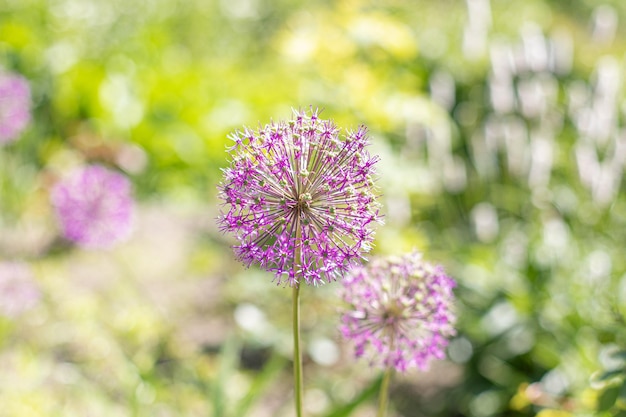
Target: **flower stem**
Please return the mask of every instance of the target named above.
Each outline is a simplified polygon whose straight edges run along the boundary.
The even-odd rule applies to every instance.
[[[302,365],[302,357],[300,349],[300,330],[299,317],[300,313],[299,296],[299,291],[300,287],[297,283],[293,288],[293,327],[294,349],[293,353],[294,367],[294,388],[296,412],[297,417],[302,417],[302,404],[303,388]]]
[[[302,373],[302,356],[300,346],[300,285],[302,281],[301,262],[301,227],[299,218],[296,219],[296,241],[294,257],[294,265],[297,282],[293,286],[293,302],[292,306],[293,322],[293,341],[294,345],[293,349],[294,375],[294,390],[296,413],[296,417],[302,417],[303,378]]]
[[[388,399],[389,385],[392,373],[392,368],[388,367],[385,372],[383,378],[381,385],[379,396],[379,406],[378,410],[377,417],[384,417],[386,414]]]

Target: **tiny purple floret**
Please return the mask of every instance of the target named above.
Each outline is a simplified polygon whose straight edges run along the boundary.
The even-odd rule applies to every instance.
[[[231,165],[224,170],[224,179],[219,186],[219,197],[224,203],[218,223],[222,231],[231,233],[239,242],[233,247],[239,259],[247,266],[254,264],[274,273],[277,283],[295,286],[303,282],[314,286],[335,280],[363,259],[364,254],[370,250],[374,235],[373,226],[382,221],[374,192],[375,165],[379,157],[370,155],[366,149],[369,143],[365,126],[347,133],[344,139],[339,137],[340,130],[332,121],[320,119],[317,111],[303,112],[294,110],[294,118],[286,122],[273,122],[255,131],[247,128],[230,136],[234,143],[229,150],[232,157]]]
[[[54,186],[51,192],[51,200],[56,212],[59,223],[65,238],[84,248],[108,248],[128,238],[132,230],[133,210],[134,203],[131,194],[131,183],[124,175],[98,165],[92,165],[78,169]]]
[[[7,73],[0,73],[0,145],[16,140],[31,120],[31,96],[29,84],[26,79],[18,75]]]
[[[399,371],[403,372],[412,367],[424,370],[428,369],[431,359],[444,359],[448,338],[455,334],[454,326],[456,318],[453,308],[455,281],[445,274],[442,267],[432,265],[423,261],[420,253],[415,252],[399,257],[375,258],[367,266],[354,268],[343,281],[342,297],[348,306],[342,315],[341,331],[344,337],[355,344],[355,356],[368,358],[371,365],[386,368],[392,367]]]
[[[27,264],[20,262],[0,262],[0,314],[6,317],[13,318],[31,309],[37,305],[41,298],[41,293],[33,277],[32,271]]]

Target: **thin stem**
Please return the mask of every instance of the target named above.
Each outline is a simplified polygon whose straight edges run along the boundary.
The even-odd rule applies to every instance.
[[[300,311],[299,300],[299,283],[293,286],[293,320],[294,356],[294,388],[295,398],[296,414],[298,417],[302,417],[302,399],[303,393],[302,360],[300,348],[300,334],[299,315]]]
[[[378,410],[377,417],[384,417],[386,414],[387,405],[388,401],[388,396],[390,380],[392,375],[392,368],[388,367],[385,372],[383,378],[379,394],[379,406]]]
[[[293,332],[294,350],[293,354],[294,370],[294,389],[296,412],[296,417],[302,417],[303,378],[302,373],[302,357],[300,347],[300,295],[301,273],[301,227],[298,213],[295,223],[296,225],[296,240],[294,258],[294,265],[297,281],[293,287],[293,303],[292,307],[293,321]]]

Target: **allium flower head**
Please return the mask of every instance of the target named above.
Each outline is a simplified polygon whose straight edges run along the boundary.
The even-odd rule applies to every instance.
[[[31,102],[30,97],[30,90],[28,82],[22,76],[5,73],[0,73],[0,144],[4,143],[8,143],[16,139],[28,124],[31,118],[30,109]]]
[[[29,267],[25,264],[17,262],[2,262],[0,265],[0,314],[7,317],[15,317],[37,305],[41,297],[40,291],[34,280],[32,273]]]
[[[64,235],[69,240],[85,248],[106,248],[126,239],[132,230],[133,204],[131,193],[131,185],[128,179],[123,175],[98,165],[93,165],[78,169],[53,187],[51,194],[51,200]]]
[[[273,122],[254,131],[247,128],[230,136],[235,143],[229,150],[232,156],[231,166],[224,170],[224,180],[219,187],[219,196],[224,202],[224,210],[218,221],[222,230],[233,233],[239,242],[234,248],[239,258],[247,267],[254,263],[266,270],[274,272],[277,282],[298,285],[301,276],[307,284],[315,285],[336,279],[359,260],[370,249],[373,238],[373,225],[380,221],[379,206],[373,193],[376,157],[367,152],[368,139],[365,126],[350,132],[341,140],[339,136],[339,129],[331,120],[318,119],[318,111],[306,112],[294,111],[294,118],[287,122]]]
[[[399,371],[404,371],[411,367],[416,367],[422,370],[428,369],[430,359],[441,359],[445,357],[445,348],[448,343],[447,339],[455,333],[454,324],[457,318],[452,310],[454,281],[445,274],[442,267],[432,265],[423,261],[419,253],[415,252],[401,257],[391,257],[373,260],[367,266],[354,268],[343,281],[343,299],[350,307],[343,313],[341,330],[344,337],[355,342],[355,356],[369,358],[372,365],[388,368],[393,367]]]

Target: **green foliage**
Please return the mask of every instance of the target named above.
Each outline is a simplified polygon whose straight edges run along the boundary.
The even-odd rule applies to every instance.
[[[599,413],[606,412],[610,412],[610,415],[621,415],[626,413],[626,351],[622,350],[614,350],[607,355],[605,370],[594,377],[594,382],[602,387],[598,391],[598,395],[596,409]]]
[[[487,16],[461,2],[341,1],[146,1],[0,0],[0,68],[23,74],[32,84],[33,122],[17,142],[0,148],[0,260],[24,259],[33,265],[44,296],[41,306],[19,318],[0,320],[0,402],[3,416],[199,416],[290,415],[289,294],[256,269],[242,270],[227,247],[231,242],[216,230],[216,186],[226,162],[227,135],[235,129],[289,116],[290,107],[319,107],[344,128],[367,124],[373,139],[372,151],[382,155],[379,185],[387,224],[378,230],[375,254],[422,249],[458,280],[459,329],[446,360],[429,372],[401,377],[392,385],[391,402],[399,416],[502,416],[625,415],[626,403],[624,364],[626,299],[626,208],[624,170],[624,24],[611,33],[611,22],[624,22],[626,8],[621,1],[492,0]],[[100,163],[121,169],[132,179],[140,206],[134,240],[111,252],[81,252],[60,239],[46,193],[62,173],[82,163]],[[303,291],[303,345],[330,342],[339,358],[328,363],[311,349],[304,361],[310,415],[361,416],[374,411],[378,372],[352,360],[350,347],[341,345],[336,328],[334,285]],[[540,66],[542,44],[549,54],[566,54],[561,68]],[[512,62],[519,68],[497,85],[494,72]],[[514,106],[499,104],[496,92],[513,96]],[[253,365],[245,363],[248,350],[254,353]],[[610,88],[598,85],[605,76]]]

